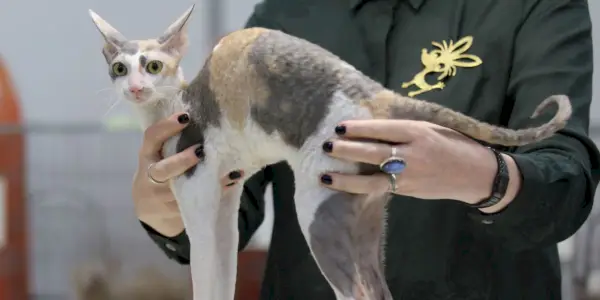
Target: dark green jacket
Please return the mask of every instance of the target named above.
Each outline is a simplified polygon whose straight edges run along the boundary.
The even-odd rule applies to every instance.
[[[574,0],[267,0],[257,5],[247,25],[278,29],[316,43],[331,51],[387,87],[405,94],[419,89],[413,86],[403,89],[401,83],[409,81],[422,70],[421,52],[436,49],[432,42],[457,46],[455,51],[476,56],[463,56],[456,65],[456,73],[445,80],[445,88],[425,92],[415,97],[439,103],[490,123],[516,128],[534,125],[529,116],[543,99],[553,94],[566,94],[571,97],[574,113],[566,129],[548,140],[524,147],[499,149],[513,156],[522,173],[523,183],[517,198],[505,210],[493,215],[484,215],[455,201],[429,201],[397,196],[390,203],[386,255],[386,276],[395,299],[408,300],[453,299],[549,300],[561,298],[560,268],[556,244],[570,236],[582,225],[590,211],[598,178],[599,156],[597,148],[587,135],[592,87],[592,51],[591,24],[587,1]],[[293,174],[284,162],[270,167],[248,180],[240,212],[241,249],[246,244],[263,219],[263,197],[265,184],[273,181],[275,221],[261,299],[314,299],[335,299],[311,257],[296,220],[293,200]],[[185,232],[171,240],[160,236],[146,226],[153,238],[169,256],[181,263],[188,263],[189,245]],[[440,74],[431,72],[427,81],[433,85]],[[463,43],[466,36],[472,36],[472,46]]]

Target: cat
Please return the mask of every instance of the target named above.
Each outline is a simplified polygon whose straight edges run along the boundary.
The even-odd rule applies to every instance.
[[[164,156],[173,155],[193,145],[201,145],[204,157],[199,164],[169,183],[178,202],[191,245],[191,271],[194,300],[234,300],[238,238],[238,210],[243,187],[239,184],[232,193],[222,196],[219,179],[232,170],[244,169],[244,180],[268,164],[287,161],[295,175],[295,204],[298,223],[320,271],[331,287],[337,299],[392,300],[382,267],[384,263],[383,247],[388,191],[373,192],[369,195],[356,195],[334,191],[321,186],[318,179],[320,174],[330,171],[368,174],[377,171],[377,167],[338,160],[321,153],[321,144],[335,136],[334,129],[340,122],[351,119],[404,119],[426,121],[456,130],[477,140],[491,144],[510,146],[523,145],[548,138],[565,126],[572,113],[569,97],[555,94],[544,100],[532,114],[533,119],[552,103],[557,104],[558,110],[552,119],[539,127],[517,130],[503,128],[484,123],[439,105],[403,96],[385,88],[333,54],[315,44],[280,31],[256,27],[233,31],[221,38],[207,58],[203,67],[190,83],[186,86],[179,64],[188,47],[187,22],[193,10],[193,5],[158,38],[140,41],[129,40],[94,12],[89,13],[105,41],[103,53],[109,68],[109,73],[117,92],[131,103],[140,114],[142,129],[180,110],[190,114],[191,122],[180,135],[168,141],[163,148]]]

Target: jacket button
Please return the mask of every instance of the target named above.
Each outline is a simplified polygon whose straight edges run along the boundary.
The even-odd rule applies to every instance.
[[[167,249],[173,252],[176,252],[176,247],[173,245],[169,243],[166,243],[165,246]]]
[[[493,224],[495,222],[492,220],[485,219],[480,222],[487,225]]]

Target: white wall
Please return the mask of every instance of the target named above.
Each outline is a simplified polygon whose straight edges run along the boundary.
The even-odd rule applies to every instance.
[[[132,38],[145,38],[159,35],[173,21],[190,6],[191,1],[176,0],[167,5],[151,5],[146,1],[133,0],[125,1],[114,0],[74,1],[67,0],[47,1],[42,0],[24,1],[15,1],[3,0],[0,5],[0,51],[10,67],[22,96],[26,119],[33,122],[81,122],[98,121],[107,108],[107,92],[98,95],[97,91],[110,87],[105,64],[101,55],[102,39],[93,24],[88,14],[90,8],[97,12],[126,36]],[[191,51],[184,63],[187,77],[194,75],[194,71],[199,69],[207,52],[207,33],[204,23],[206,12],[202,10],[203,0],[197,1],[196,10],[190,22],[190,33]]]
[[[61,294],[69,289],[69,271],[76,263],[92,258],[104,246],[103,235],[108,235],[110,247],[130,265],[135,267],[153,260],[168,272],[176,274],[184,271],[165,257],[143,232],[134,217],[130,194],[130,184],[135,165],[140,134],[135,132],[121,132],[105,133],[96,125],[108,118],[129,117],[129,109],[124,102],[105,114],[115,98],[110,86],[106,65],[100,52],[103,42],[88,14],[90,7],[129,38],[146,38],[158,35],[195,1],[196,9],[190,21],[190,51],[183,62],[185,76],[191,79],[200,68],[213,40],[209,25],[207,0],[158,2],[154,3],[138,0],[88,0],[24,1],[0,0],[0,54],[10,69],[21,97],[25,119],[33,128],[27,139],[28,149],[28,183],[32,233],[32,269],[33,293],[47,296]],[[239,24],[243,23],[251,8],[251,1],[245,0],[244,9],[227,14]]]

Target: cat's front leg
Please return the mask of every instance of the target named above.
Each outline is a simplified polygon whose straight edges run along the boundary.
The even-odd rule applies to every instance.
[[[233,300],[235,296],[235,288],[237,276],[237,267],[239,236],[238,219],[239,213],[240,201],[243,191],[243,179],[238,184],[226,192],[221,199],[216,222],[217,246],[217,267],[222,281],[218,282],[221,296],[219,299],[229,299]]]
[[[194,300],[233,300],[235,291],[238,234],[237,223],[237,212],[239,205],[239,195],[235,198],[236,191],[230,191],[228,199],[221,199],[222,195],[219,179],[218,168],[211,163],[205,163],[196,168],[192,175],[183,175],[173,181],[172,188],[176,197],[190,243],[190,262]]]
[[[216,263],[217,249],[216,223],[219,205],[218,207],[218,201],[219,197],[218,182],[213,188],[206,185],[200,190],[202,179],[197,172],[190,177],[183,175],[174,180],[172,184],[172,189],[176,197],[183,221],[190,243],[190,267],[192,283],[193,300],[216,300],[217,291],[215,285],[218,281],[218,277],[215,275],[217,267]]]

